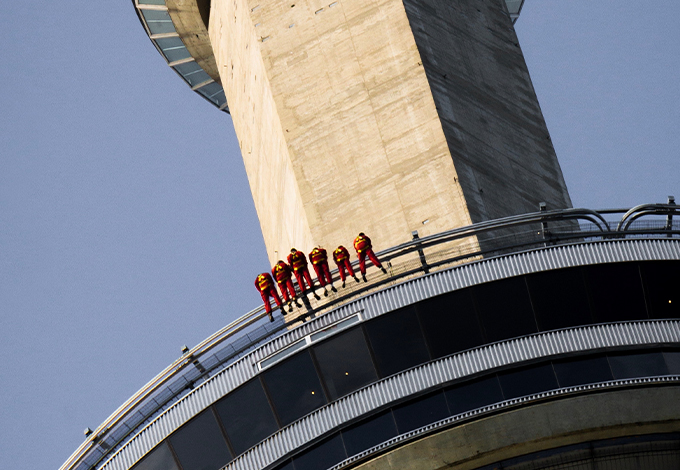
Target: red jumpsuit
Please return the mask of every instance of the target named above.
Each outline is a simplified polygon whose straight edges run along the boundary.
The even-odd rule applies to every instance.
[[[360,270],[363,276],[365,276],[366,270],[365,261],[367,256],[376,267],[383,269],[382,265],[374,253],[372,247],[370,238],[361,233],[356,238],[354,242],[354,247],[357,252],[359,260],[360,266]]]
[[[288,302],[292,299],[296,299],[296,294],[292,280],[292,273],[290,268],[284,261],[280,260],[276,264],[272,269],[272,274],[277,283],[285,301]]]
[[[328,263],[327,251],[320,247],[316,247],[309,253],[309,258],[312,263],[318,279],[321,286],[324,287],[328,284],[332,285],[332,279]]]
[[[270,274],[266,272],[258,275],[255,281],[255,285],[260,293],[264,303],[265,309],[271,320],[273,321],[272,314],[272,309],[270,303],[269,296],[271,295],[274,299],[278,307],[282,305],[281,300],[276,290],[274,282]]]
[[[288,257],[288,263],[292,268],[301,292],[303,292],[307,289],[305,286],[305,280],[307,283],[309,288],[313,288],[313,284],[309,273],[307,260],[303,252],[292,249]]]
[[[345,269],[349,274],[350,276],[355,277],[355,274],[349,260],[350,255],[348,251],[345,247],[341,245],[333,252],[333,258],[338,268],[339,274],[342,281],[344,282],[346,278]]]

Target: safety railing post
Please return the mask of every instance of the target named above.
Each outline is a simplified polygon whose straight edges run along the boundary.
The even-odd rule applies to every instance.
[[[429,273],[429,267],[426,261],[425,255],[423,249],[421,248],[423,244],[417,243],[416,246],[418,246],[417,251],[419,255],[420,261],[423,267],[423,270],[425,274]],[[419,235],[417,230],[413,230],[412,233],[413,240],[417,240],[419,239]]]
[[[666,230],[670,231],[667,235],[668,238],[672,237],[672,233],[669,233],[672,231],[673,227],[673,210],[671,210],[667,216],[666,226]],[[668,205],[675,206],[675,200],[674,196],[668,196]]]

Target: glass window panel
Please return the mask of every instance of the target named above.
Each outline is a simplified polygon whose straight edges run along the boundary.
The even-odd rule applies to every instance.
[[[585,267],[594,320],[598,323],[604,322],[638,320],[647,318],[646,309],[638,265],[631,263],[616,263],[614,264],[605,264]]]
[[[227,444],[211,409],[207,409],[171,435],[169,439],[177,457],[184,470],[217,470],[232,460]]]
[[[263,375],[267,390],[281,422],[284,426],[325,404],[326,400],[308,349],[304,350],[265,371]]]
[[[155,41],[165,56],[168,62],[172,62],[189,58],[191,56],[179,37],[166,38],[156,39]]]
[[[646,292],[646,299],[649,310],[650,318],[680,318],[680,283],[678,279],[678,273],[680,273],[680,263],[676,261],[659,261],[657,262],[644,262],[640,264],[644,284]]]
[[[510,399],[542,392],[558,388],[558,384],[553,369],[552,364],[548,363],[508,372],[500,373],[498,375],[505,398]]]
[[[568,387],[607,381],[613,378],[606,356],[600,356],[598,357],[578,358],[567,360],[554,362],[554,367],[560,387]]]
[[[402,434],[448,417],[449,413],[445,397],[443,391],[439,391],[435,393],[405,404],[398,406],[393,409],[394,416],[399,433]]]
[[[445,356],[484,344],[480,327],[474,307],[470,290],[462,290],[439,296],[420,302],[416,306],[432,357],[437,358]]]
[[[229,438],[235,453],[240,454],[276,431],[278,426],[259,379],[255,379],[241,386],[216,403],[215,408]]]
[[[174,67],[187,82],[192,86],[202,83],[208,80],[210,80],[210,76],[195,62],[190,62],[181,64]]]
[[[196,91],[210,100],[216,102],[215,98],[214,96],[223,91],[221,86],[218,82],[213,82],[202,87],[196,90]]]
[[[472,288],[480,319],[487,337],[488,342],[493,342],[525,335],[537,332],[537,328],[524,278],[519,276],[509,279],[483,284]]]
[[[347,458],[340,434],[338,433],[325,441],[311,448],[293,459],[296,470],[326,470],[334,465]]]
[[[609,362],[615,379],[620,379],[652,376],[667,375],[668,371],[663,356],[660,352],[646,352],[644,353],[613,355],[609,355]]]
[[[503,396],[497,376],[495,374],[490,377],[467,382],[457,385],[445,389],[445,394],[451,415],[455,415],[503,401]]]
[[[536,320],[540,331],[544,331],[570,327],[589,324],[593,323],[588,301],[587,292],[581,269],[564,269],[533,274],[526,277],[533,306],[536,316]]]
[[[167,11],[149,10],[141,10],[142,13],[145,19],[151,34],[163,34],[176,32],[171,19]]]
[[[179,470],[179,469],[171,453],[166,441],[164,441],[151,452],[147,455],[137,464],[133,468],[133,470]]]
[[[406,307],[367,322],[365,325],[375,357],[380,374],[384,377],[428,361],[429,357],[423,336],[413,307]]]
[[[378,377],[371,359],[362,328],[355,328],[347,332],[339,334],[313,348],[320,372],[330,396],[329,398],[333,400],[345,395],[367,384],[375,381]]]
[[[397,429],[391,411],[387,411],[369,419],[363,421],[342,431],[342,436],[348,456],[352,456],[372,447],[388,440],[397,435]]]
[[[669,374],[680,375],[680,351],[667,351],[663,353],[665,361]]]
[[[274,468],[276,469],[273,470],[295,470],[291,459],[285,463]]]
[[[224,90],[222,90],[222,91],[213,97],[219,107],[220,107],[226,103],[226,96],[224,92]]]
[[[138,4],[143,5],[165,5],[165,0],[138,0]]]

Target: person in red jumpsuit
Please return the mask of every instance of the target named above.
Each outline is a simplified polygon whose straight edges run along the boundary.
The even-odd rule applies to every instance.
[[[255,285],[261,295],[267,314],[269,315],[270,321],[274,322],[273,318],[271,305],[269,298],[271,294],[279,308],[282,304],[281,300],[278,294],[273,280],[271,276],[267,271],[258,275],[255,281]]]
[[[300,287],[300,291],[304,293],[308,288],[313,289],[314,286],[308,270],[308,263],[306,257],[302,252],[298,251],[293,247],[287,259],[288,263],[291,267]],[[319,298],[315,292],[314,295],[317,299]],[[308,285],[308,287],[305,287],[305,280]]]
[[[341,245],[333,252],[333,257],[334,261],[337,265],[339,274],[342,281],[342,287],[345,287],[346,272],[355,279],[356,282],[360,282],[356,276],[349,260],[350,256],[349,252],[345,247]]]
[[[296,299],[296,294],[292,280],[292,272],[289,266],[283,261],[279,260],[272,269],[272,274],[278,285],[280,291],[281,291],[284,301],[288,303],[290,311],[292,311],[292,301]],[[296,305],[300,306],[297,302]]]
[[[327,296],[328,294],[325,288],[326,284],[330,284],[332,291],[337,291],[333,285],[332,277],[329,269],[327,251],[321,247],[316,247],[310,252],[309,257],[315,271],[320,284],[324,289],[324,295]]]
[[[356,238],[354,242],[354,247],[358,256],[360,264],[360,270],[364,281],[366,282],[366,270],[365,261],[367,256],[375,266],[382,270],[386,274],[387,272],[378,259],[372,249],[371,240],[362,231]]]

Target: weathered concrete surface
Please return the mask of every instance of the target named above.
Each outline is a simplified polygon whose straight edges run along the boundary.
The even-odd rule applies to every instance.
[[[406,445],[353,468],[364,470],[428,470],[443,469],[470,470],[503,460],[539,451],[598,439],[666,432],[676,432],[680,430],[680,386],[635,389],[587,395],[553,401],[511,411],[459,426]]]
[[[189,52],[196,61],[211,78],[219,83],[220,78],[207,29],[202,19],[196,0],[166,0],[166,4],[168,8],[168,12],[180,37],[183,41]]]
[[[552,208],[569,206],[569,199],[547,133],[503,0],[446,2],[403,0],[212,0],[209,34],[240,144],[270,260],[275,262],[293,246],[308,252],[317,243],[331,249],[340,244],[349,245],[360,230],[372,236],[377,250],[408,241],[414,229],[422,236],[492,218],[535,210],[539,201],[547,201]],[[441,83],[435,76],[441,70],[452,75]],[[430,38],[444,35],[439,45]],[[470,19],[470,10],[480,18]]]
[[[299,192],[296,177],[290,160],[285,138],[261,53],[259,37],[252,22],[248,0],[214,1],[211,9],[209,27],[216,59],[227,98],[264,237],[272,265],[278,258],[284,258],[292,246],[305,249],[314,245],[306,215]]]
[[[504,0],[487,1],[403,0],[428,79],[472,221],[477,222],[518,214],[537,211],[539,202],[546,202],[551,209],[572,207],[559,164],[511,21],[508,17]]]

